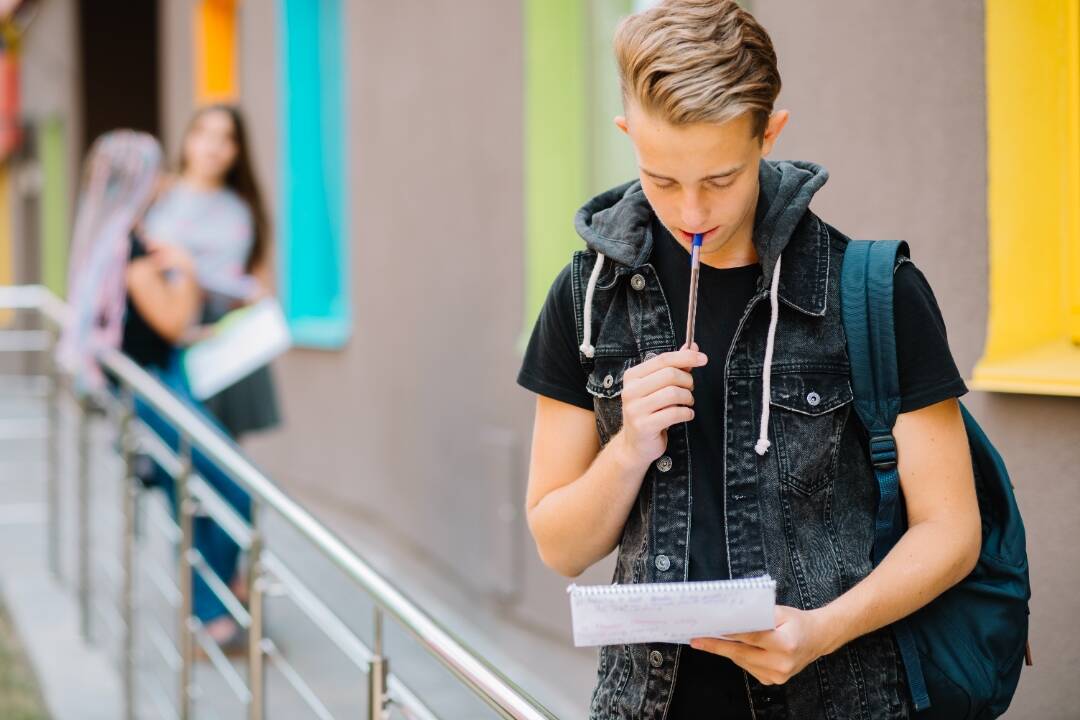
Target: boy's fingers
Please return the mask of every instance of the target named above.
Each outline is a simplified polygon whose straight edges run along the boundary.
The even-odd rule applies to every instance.
[[[690,644],[696,649],[727,657],[741,665],[754,656],[754,651],[759,649],[739,642],[714,638],[694,638]]]
[[[669,385],[675,385],[692,391],[694,386],[693,375],[679,368],[669,366],[648,374],[641,378],[637,385],[633,390],[633,394],[639,397],[645,397]]]
[[[653,432],[660,432],[680,422],[688,422],[693,419],[694,415],[693,409],[687,406],[673,405],[653,413],[648,416],[643,425],[646,430]]]
[[[675,386],[665,386],[655,392],[638,399],[635,411],[641,414],[651,414],[665,408],[683,406],[690,407],[695,403],[692,393],[687,389]]]
[[[665,352],[627,370],[627,375],[632,373],[632,377],[643,377],[665,367],[691,368],[705,365],[708,359],[704,354],[695,350],[683,349],[682,350]]]
[[[765,647],[769,645],[768,641],[774,631],[770,630],[768,631],[760,631],[740,633],[733,633],[725,635],[724,639],[758,647]]]

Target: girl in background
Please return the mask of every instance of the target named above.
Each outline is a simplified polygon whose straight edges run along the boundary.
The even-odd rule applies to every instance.
[[[103,349],[119,349],[152,374],[213,426],[217,424],[191,395],[179,364],[176,349],[202,314],[203,298],[192,256],[183,247],[155,242],[145,236],[139,224],[159,185],[162,153],[156,139],[144,133],[121,129],[98,138],[88,154],[72,242],[68,294],[70,311],[58,348],[58,361],[75,379],[76,388],[84,395],[104,392],[107,382],[95,358]],[[240,628],[214,593],[197,573],[193,573],[193,611],[211,638],[229,652],[243,650]],[[211,568],[224,582],[235,580],[239,548],[210,518],[201,516],[195,520],[193,544]],[[250,519],[250,498],[200,451],[192,451],[193,468],[243,517]],[[136,399],[135,414],[175,450],[180,446],[177,431],[145,403]],[[166,491],[176,511],[173,479],[160,470],[152,475]]]
[[[201,322],[214,323],[230,310],[265,297],[272,285],[268,231],[262,200],[252,171],[244,122],[237,108],[217,103],[198,110],[183,137],[178,176],[149,210],[145,223],[147,234],[157,241],[186,249],[193,257],[197,280],[206,297]],[[246,433],[271,428],[279,424],[279,413],[269,367],[264,367],[206,401],[206,405],[235,440]]]

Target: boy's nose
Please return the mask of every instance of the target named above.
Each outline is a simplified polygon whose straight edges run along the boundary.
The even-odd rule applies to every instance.
[[[681,215],[682,229],[688,232],[705,231],[709,214],[705,199],[700,192],[689,191],[682,199]]]
[[[697,204],[692,206],[684,206],[681,213],[682,227],[687,232],[691,232],[703,231],[707,229],[706,224],[708,217],[708,210],[703,206]]]

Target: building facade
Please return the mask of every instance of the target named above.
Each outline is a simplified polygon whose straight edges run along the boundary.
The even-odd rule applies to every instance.
[[[22,108],[34,145],[7,160],[0,176],[0,281],[42,281],[60,290],[79,162],[94,131],[121,122],[157,132],[172,159],[192,110],[218,98],[238,102],[249,120],[256,168],[272,212],[278,283],[298,345],[275,365],[287,424],[247,446],[260,465],[457,630],[557,711],[580,716],[592,684],[594,653],[570,648],[565,581],[540,565],[522,514],[534,398],[514,384],[523,345],[550,281],[578,246],[571,215],[589,193],[634,176],[632,149],[610,120],[620,109],[608,42],[615,22],[634,7],[630,0],[504,0],[385,2],[370,0],[147,0],[145,11],[110,14],[90,0],[44,0],[20,44]],[[1035,667],[1025,669],[1009,718],[1068,718],[1080,704],[1080,646],[1064,631],[1080,607],[1080,569],[1071,546],[1080,524],[1080,184],[1080,0],[906,2],[755,0],[749,5],[773,36],[785,85],[778,105],[793,112],[773,157],[812,160],[827,166],[832,178],[815,200],[816,212],[853,238],[904,238],[939,299],[957,365],[973,389],[965,399],[1007,461],[1027,525],[1033,590],[1031,628]],[[151,75],[126,82],[125,51],[155,58]],[[607,582],[610,559],[580,581]]]

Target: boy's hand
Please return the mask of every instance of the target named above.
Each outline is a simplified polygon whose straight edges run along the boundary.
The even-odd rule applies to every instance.
[[[693,378],[689,370],[707,364],[707,355],[699,352],[695,342],[693,348],[663,353],[625,371],[622,398],[623,424],[618,436],[631,463],[635,465],[647,465],[662,455],[667,445],[667,428],[677,423],[691,420],[694,416]]]
[[[790,607],[778,605],[776,609],[776,627],[772,630],[744,633],[733,633],[723,638],[695,638],[690,643],[692,647],[727,657],[765,685],[783,684],[825,653],[828,645],[828,630],[819,614]]]

